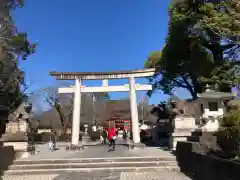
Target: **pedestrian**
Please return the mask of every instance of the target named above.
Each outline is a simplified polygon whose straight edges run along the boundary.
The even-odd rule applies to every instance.
[[[128,134],[127,129],[124,129],[123,132],[123,139],[125,139],[126,141],[127,137],[127,132]]]
[[[103,144],[106,144],[107,136],[108,138],[108,133],[106,128],[104,128],[103,133]]]
[[[116,131],[114,127],[110,127],[108,133],[109,147],[109,153],[111,151],[115,151],[115,145],[116,135]]]
[[[56,140],[57,136],[56,138],[57,135],[56,130],[55,132],[52,128],[51,132],[49,144],[49,148],[51,151],[55,151],[56,149]]]

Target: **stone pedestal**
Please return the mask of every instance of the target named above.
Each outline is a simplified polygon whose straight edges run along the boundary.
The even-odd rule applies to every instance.
[[[91,143],[91,138],[88,134],[84,134],[82,137],[82,144],[84,145],[88,145],[89,143],[90,141]]]
[[[186,116],[182,115],[184,116],[177,116],[174,120],[173,118],[172,125],[174,129],[193,129],[197,128],[196,124],[195,123],[195,118],[194,118],[190,116]]]
[[[22,120],[19,121],[15,122],[9,122],[6,127],[6,132],[2,137],[3,145],[6,146],[13,146],[16,153],[16,155],[18,158],[23,157],[28,157],[36,153],[34,141],[29,138],[28,136],[30,133],[29,125],[26,121]]]
[[[187,130],[176,130],[170,135],[169,140],[169,148],[172,150],[176,150],[177,142],[182,141],[187,141],[187,139],[190,135],[191,137],[192,132],[193,131],[189,130],[185,129]]]
[[[169,148],[175,151],[178,140],[179,141],[187,141],[187,138],[191,136],[192,133],[197,127],[195,123],[195,118],[188,116],[181,115],[183,116],[178,116],[172,121],[172,125],[174,129],[173,133],[171,133],[169,140]]]
[[[34,145],[31,145],[27,142],[4,142],[4,146],[12,146],[14,147],[15,155],[16,153],[16,158],[26,158],[35,154],[36,154],[36,150]]]

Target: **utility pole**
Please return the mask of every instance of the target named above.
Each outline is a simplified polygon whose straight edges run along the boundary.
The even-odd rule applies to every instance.
[[[95,112],[95,105],[96,99],[94,93],[92,93],[92,101],[93,115],[93,124],[96,125],[96,121]]]
[[[144,125],[144,118],[143,120],[144,116],[144,95],[142,95],[142,100],[141,104],[142,108],[141,118]]]

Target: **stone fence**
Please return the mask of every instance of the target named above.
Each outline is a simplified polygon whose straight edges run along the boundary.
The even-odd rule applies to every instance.
[[[178,142],[176,150],[176,155],[179,166],[181,169],[181,171],[193,179],[198,180],[239,180],[240,163],[235,162],[215,157],[206,155],[206,154],[199,143],[195,142]]]
[[[1,158],[0,165],[0,173],[1,173],[0,175],[2,175],[4,171],[8,169],[9,166],[13,164],[13,162],[15,159],[15,154],[13,146],[0,146],[0,160]]]

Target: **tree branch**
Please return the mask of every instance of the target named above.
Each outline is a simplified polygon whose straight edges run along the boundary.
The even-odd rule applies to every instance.
[[[187,85],[183,85],[185,84],[182,84],[186,82],[182,82],[182,83],[179,81],[175,79],[172,79],[170,80],[177,84],[177,86],[184,88],[187,88]]]

